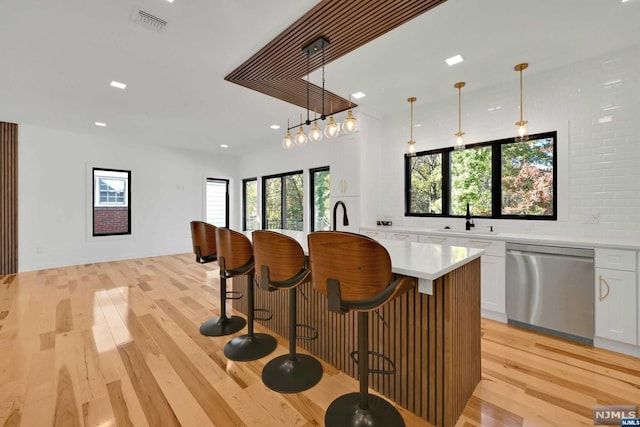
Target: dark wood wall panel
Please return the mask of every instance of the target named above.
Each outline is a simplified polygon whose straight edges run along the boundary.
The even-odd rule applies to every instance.
[[[370,314],[369,349],[389,356],[395,362],[396,375],[370,374],[371,388],[437,426],[453,426],[480,380],[480,261],[478,259],[434,281],[434,295],[421,294],[415,289]],[[298,340],[298,345],[331,365],[357,379],[357,368],[348,355],[357,349],[357,314],[352,312],[342,315],[330,312],[325,298],[313,288],[312,283],[305,283],[298,288],[298,323],[310,324],[318,329],[318,339],[313,341]],[[279,335],[288,338],[288,296],[286,291],[268,292],[257,288],[255,295],[257,308],[265,308],[274,312],[273,320],[259,323]],[[246,293],[247,277],[233,278],[233,287]],[[234,308],[246,314],[247,304],[245,298],[233,301]],[[380,360],[372,359],[371,369],[387,369]],[[298,333],[306,333],[302,328]]]
[[[18,269],[18,124],[0,122],[0,275],[17,273]]]

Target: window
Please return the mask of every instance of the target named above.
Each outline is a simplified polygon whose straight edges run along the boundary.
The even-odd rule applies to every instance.
[[[289,173],[269,176],[264,177],[262,181],[263,207],[264,229],[284,229],[301,231],[304,229],[303,216],[303,176],[302,171],[298,171]]]
[[[207,178],[206,185],[206,222],[217,227],[229,227],[229,221],[228,216],[229,210],[229,194],[228,192],[229,180],[223,179]]]
[[[131,234],[130,187],[131,172],[122,170],[93,168],[93,236],[102,236]]]
[[[330,213],[330,172],[329,167],[323,167],[310,170],[311,190],[311,201],[310,205],[312,208],[311,216],[312,220],[311,225],[311,231],[331,230]]]
[[[465,215],[468,202],[472,216],[507,219],[534,219],[557,220],[557,204],[556,151],[557,131],[530,136],[529,141],[517,142],[512,138],[475,144],[463,150],[447,148],[422,152],[413,157],[405,156],[405,216],[434,216],[453,217]]]
[[[257,178],[243,179],[243,230],[250,231],[258,229],[259,223],[258,211]]]

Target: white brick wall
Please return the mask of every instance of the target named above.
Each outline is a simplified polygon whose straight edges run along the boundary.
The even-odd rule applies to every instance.
[[[535,62],[524,73],[524,119],[529,121],[530,133],[558,130],[558,165],[559,221],[477,221],[482,224],[494,224],[499,231],[528,231],[532,233],[613,238],[634,241],[640,240],[640,45],[602,57],[560,68],[554,71],[535,74]],[[403,153],[409,136],[409,105],[406,109],[382,120],[383,133],[379,141],[371,141],[366,144],[380,144],[380,164],[362,169],[362,179],[376,181],[377,195],[363,195],[362,225],[373,225],[376,218],[391,216],[395,224],[431,228],[446,223],[457,226],[456,222],[419,218],[404,217]],[[515,134],[515,123],[519,118],[518,74],[511,71],[501,86],[478,90],[473,90],[473,75],[468,76],[462,95],[462,129],[466,134],[466,143],[505,138]],[[420,99],[415,104],[414,124],[423,124],[413,132],[418,151],[453,145],[457,124],[457,97],[453,89],[451,98],[435,103]],[[584,224],[586,214],[599,214],[599,224]]]

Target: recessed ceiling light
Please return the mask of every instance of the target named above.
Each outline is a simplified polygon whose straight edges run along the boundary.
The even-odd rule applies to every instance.
[[[608,81],[603,84],[603,86],[609,86],[618,84],[622,82],[622,80],[620,79],[616,79],[614,80]]]
[[[100,122],[95,122],[95,126],[104,127],[106,126],[106,123]]]
[[[359,91],[360,92],[353,93],[351,96],[356,99],[360,99],[366,96],[364,93]]]
[[[121,89],[125,89],[127,85],[123,83],[115,81],[113,81],[109,84],[113,87],[115,87]]]
[[[608,123],[613,121],[613,116],[609,115],[610,116],[604,116],[599,118],[597,121],[599,124]]]
[[[173,0],[166,0],[170,3],[173,3],[175,1]]]
[[[417,124],[413,127],[418,128],[423,126],[423,125],[419,123],[420,124]]]
[[[622,0],[622,3],[630,1],[628,0]]]
[[[272,129],[276,130],[280,129],[280,126],[276,124],[273,124],[269,127]]]
[[[446,59],[446,63],[450,66],[457,64],[464,61],[463,57],[459,54],[456,55]]]
[[[226,144],[221,144],[220,147],[223,148],[227,148],[230,146]]]

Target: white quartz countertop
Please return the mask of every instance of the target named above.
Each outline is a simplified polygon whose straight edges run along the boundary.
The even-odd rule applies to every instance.
[[[391,260],[393,273],[415,277],[432,281],[481,256],[486,251],[482,249],[452,246],[445,246],[438,244],[424,243],[390,240],[377,240],[388,250]],[[287,230],[269,230],[284,234],[293,238],[301,244],[305,253],[308,254],[307,233],[303,232]],[[251,232],[244,233],[251,239]]]
[[[384,226],[362,226],[361,229],[395,233],[408,233],[420,235],[429,235],[448,236],[458,238],[467,238],[497,240],[502,241],[518,243],[526,243],[543,245],[564,246],[587,248],[611,248],[633,250],[640,250],[640,242],[591,237],[584,237],[570,236],[515,233],[491,232],[478,232],[474,230],[467,231],[455,229],[449,230],[412,227]]]

